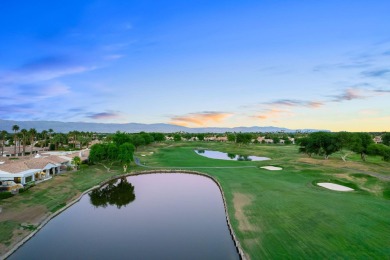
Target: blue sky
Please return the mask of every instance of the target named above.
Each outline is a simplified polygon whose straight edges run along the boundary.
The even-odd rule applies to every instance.
[[[0,119],[21,120],[47,120],[114,123],[171,123],[193,127],[216,126],[277,126],[293,128],[311,128],[354,131],[390,131],[390,1],[384,1],[180,1],[16,1],[3,1],[0,8]]]

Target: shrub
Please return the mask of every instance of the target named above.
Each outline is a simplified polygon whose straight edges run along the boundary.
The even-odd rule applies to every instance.
[[[0,192],[0,200],[9,198],[15,195],[13,194],[12,193],[7,191],[8,192]]]
[[[28,190],[36,185],[35,182],[30,182],[26,184],[25,183],[24,187],[19,189],[18,192],[21,193],[22,193]]]
[[[384,198],[389,199],[390,199],[390,189],[388,188],[387,190],[386,188],[383,192],[383,194]]]
[[[87,164],[81,164],[79,167],[80,170],[84,170],[89,167]]]

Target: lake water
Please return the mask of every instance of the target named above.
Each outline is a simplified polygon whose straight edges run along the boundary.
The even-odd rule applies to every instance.
[[[186,174],[150,174],[130,177],[114,182],[81,198],[81,200],[50,221],[31,239],[15,252],[9,259],[240,259],[237,252],[227,226],[221,194],[216,184],[208,178],[202,176]]]
[[[205,150],[201,150],[199,149],[194,151],[201,156],[203,156],[214,159],[230,160],[241,161],[259,161],[270,160],[270,158],[266,157],[250,156],[246,156],[229,153],[219,152],[220,151]]]

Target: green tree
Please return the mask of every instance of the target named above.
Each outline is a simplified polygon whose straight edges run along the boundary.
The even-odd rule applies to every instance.
[[[17,135],[18,130],[20,129],[18,125],[14,125],[13,124],[12,129],[14,132],[14,153],[16,156],[16,145],[18,136]]]
[[[165,135],[161,133],[153,133],[154,141],[159,142],[164,141],[165,139]]]
[[[280,142],[280,138],[277,136],[273,136],[273,138],[272,139],[274,144],[279,144]]]
[[[132,136],[132,138],[131,142],[128,143],[131,143],[137,148],[141,146],[146,144],[146,142],[142,135],[140,134],[136,134]]]
[[[288,145],[292,144],[292,142],[287,136],[282,138],[284,140],[284,144]]]
[[[75,156],[72,160],[72,163],[75,167],[77,170],[79,167],[80,164],[81,166],[81,158],[79,156]]]
[[[334,134],[327,132],[315,132],[308,135],[308,137],[299,139],[300,148],[299,149],[300,152],[304,152],[311,155],[312,153],[319,155],[324,156],[325,159],[328,159],[330,155],[340,150],[340,146],[337,141]]]
[[[304,153],[311,157],[313,153],[316,153],[316,149],[313,140],[314,142],[314,140],[308,137],[303,137],[298,139],[297,138],[297,143],[299,146],[299,151],[300,153]]]
[[[236,135],[232,133],[228,133],[227,136],[229,142],[236,142]]]
[[[109,143],[104,145],[105,153],[105,159],[109,160],[113,160],[114,161],[118,159],[118,146],[116,144],[112,143]]]
[[[2,148],[1,152],[1,156],[3,156],[4,152],[5,140],[8,134],[8,132],[4,130],[3,129],[0,133],[1,139],[1,148]]]
[[[382,144],[377,144],[373,143],[369,145],[367,149],[367,153],[371,155],[378,155],[383,157],[381,158],[385,161],[390,161],[390,147],[387,146]]]
[[[382,143],[385,145],[390,146],[390,133],[386,133],[382,135]]]
[[[353,135],[351,139],[351,150],[355,152],[360,154],[363,161],[366,161],[366,156],[368,153],[368,148],[370,144],[374,143],[370,134],[366,133],[353,133]]]
[[[151,134],[143,132],[140,133],[140,134],[144,140],[144,144],[147,145],[153,142],[154,142],[154,138]]]
[[[34,144],[35,138],[37,134],[37,132],[35,128],[30,128],[28,132],[30,139],[31,150],[31,154],[35,153],[34,152]]]
[[[22,137],[23,146],[22,155],[25,156],[25,150],[26,144],[28,137],[28,131],[26,129],[22,129],[21,131],[20,129],[20,133]]]
[[[188,133],[185,133],[181,136],[185,139],[188,140],[192,138],[192,134]]]
[[[353,134],[348,132],[339,132],[337,133],[336,134],[336,140],[340,147],[341,157],[343,161],[346,161],[347,157],[348,156],[353,153],[352,152],[350,149],[352,144],[353,136]]]
[[[179,134],[174,134],[173,139],[174,137],[174,141],[179,142],[177,141],[181,141],[181,135]]]
[[[248,133],[238,133],[236,136],[236,143],[243,144],[247,144],[251,142],[252,138],[252,134]]]
[[[206,134],[200,133],[195,136],[197,137],[199,141],[204,141],[205,135]]]
[[[47,143],[48,131],[44,130],[40,133],[40,135],[42,139],[41,144],[41,148],[42,148],[47,145]]]
[[[63,147],[64,143],[67,143],[67,137],[66,135],[61,133],[56,133],[58,134],[55,134],[52,138],[51,142],[54,144],[54,148],[55,150],[59,150],[59,147]]]
[[[135,149],[134,145],[130,143],[125,143],[119,146],[118,157],[119,161],[123,164],[129,164],[133,159],[133,157]]]
[[[122,145],[123,144],[128,142],[132,142],[132,139],[130,135],[129,134],[118,131],[113,135],[111,137],[113,142],[118,146]]]
[[[76,131],[71,131],[68,133],[69,139],[71,139],[73,144],[73,148],[76,149],[76,145],[80,134],[79,132],[75,130]],[[81,149],[81,145],[80,143],[80,147]]]
[[[50,128],[49,130],[48,128],[49,142],[49,147],[51,147],[52,141],[51,140],[54,133],[54,130]]]
[[[107,150],[106,148],[107,144],[95,144],[90,147],[89,161],[91,163],[95,163],[100,162],[107,159]]]

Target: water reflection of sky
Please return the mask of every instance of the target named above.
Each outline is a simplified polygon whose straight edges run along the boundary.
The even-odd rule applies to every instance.
[[[120,208],[114,203],[108,203],[103,207],[97,207],[91,204],[89,195],[83,196],[80,201],[53,219],[8,259],[239,259],[227,226],[221,194],[216,184],[208,178],[201,176],[186,174],[152,174],[127,177],[128,183],[132,185],[135,199]]]
[[[219,152],[220,151],[204,150],[199,149],[194,151],[201,156],[203,156],[214,159],[230,160],[241,161],[259,161],[270,160],[270,158],[266,157],[250,156],[246,156],[229,153]]]

